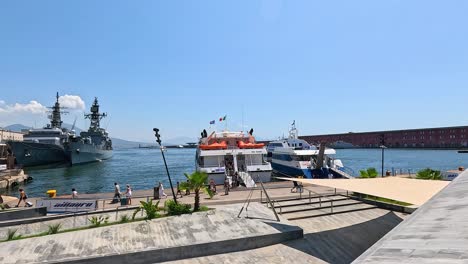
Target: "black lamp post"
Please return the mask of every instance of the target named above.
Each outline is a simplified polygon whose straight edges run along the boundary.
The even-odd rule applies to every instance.
[[[156,142],[160,145],[160,148],[164,162],[166,170],[170,185],[173,196],[173,198],[176,204],[177,204],[177,201],[175,193],[173,187],[170,175],[165,157],[164,152],[162,148],[161,139],[160,140],[159,129],[157,128],[153,128],[153,130],[155,133],[155,137],[157,138]]]
[[[385,146],[385,136],[386,135],[382,134],[380,136],[380,147],[382,151],[382,160],[381,167],[382,165],[381,169],[382,177],[384,177],[384,151],[386,147]]]

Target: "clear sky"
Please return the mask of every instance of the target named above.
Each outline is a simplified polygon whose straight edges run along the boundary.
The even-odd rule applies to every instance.
[[[274,138],[287,132],[288,126],[294,118],[301,134],[313,134],[458,125],[467,125],[468,69],[468,1],[406,1],[284,1],[276,0],[254,1],[94,1],[1,1],[0,9],[0,126],[16,123],[43,125],[45,114],[32,111],[31,101],[46,107],[53,103],[56,90],[63,95],[76,95],[82,99],[87,110],[94,96],[99,96],[102,110],[111,116],[105,123],[113,137],[135,140],[153,140],[152,127],[159,127],[164,139],[182,136],[197,137],[202,129],[209,127],[209,121],[228,114],[228,128],[240,131],[243,111],[245,127],[254,127],[257,137]],[[65,118],[70,124],[79,111],[77,125],[83,127],[82,106]]]

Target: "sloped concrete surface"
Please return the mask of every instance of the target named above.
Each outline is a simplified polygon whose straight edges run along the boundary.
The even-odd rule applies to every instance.
[[[281,222],[270,221],[274,219],[271,210],[257,203],[252,203],[249,208],[248,213],[251,218],[236,218],[241,205],[235,205],[225,206],[221,209],[188,215],[158,219],[151,221],[144,221],[47,236],[0,243],[0,263],[42,263],[46,262],[57,263],[63,262],[78,263],[151,263],[246,250],[275,244],[303,237],[303,230],[285,220]]]
[[[461,174],[444,189],[430,200],[362,255],[353,263],[468,263],[468,170]]]

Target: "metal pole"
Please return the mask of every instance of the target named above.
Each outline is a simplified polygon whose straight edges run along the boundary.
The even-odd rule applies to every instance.
[[[384,147],[383,145],[381,146],[382,150],[382,161],[381,174],[383,178],[384,176]]]
[[[170,175],[167,164],[162,146],[161,140],[160,138],[159,129],[157,128],[153,128],[153,130],[155,133],[155,137],[157,138],[156,142],[159,144],[161,152],[164,162],[170,185],[173,196],[174,201],[177,205],[177,200],[173,187]]]
[[[160,148],[164,162],[165,166],[169,181],[171,189],[173,196],[173,198],[176,204],[177,204],[177,200],[173,187],[170,175],[167,164],[164,153],[163,149],[162,148],[161,149],[162,145],[160,145]]]

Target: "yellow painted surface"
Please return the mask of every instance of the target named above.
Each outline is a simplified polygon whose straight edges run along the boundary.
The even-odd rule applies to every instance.
[[[354,179],[310,179],[288,178],[278,178],[284,180],[297,181],[306,184],[310,184],[345,190],[355,192],[376,196],[408,203],[416,205],[422,205],[451,182],[445,181],[423,180],[395,177],[386,177],[382,178],[366,178],[362,179],[358,178]]]

